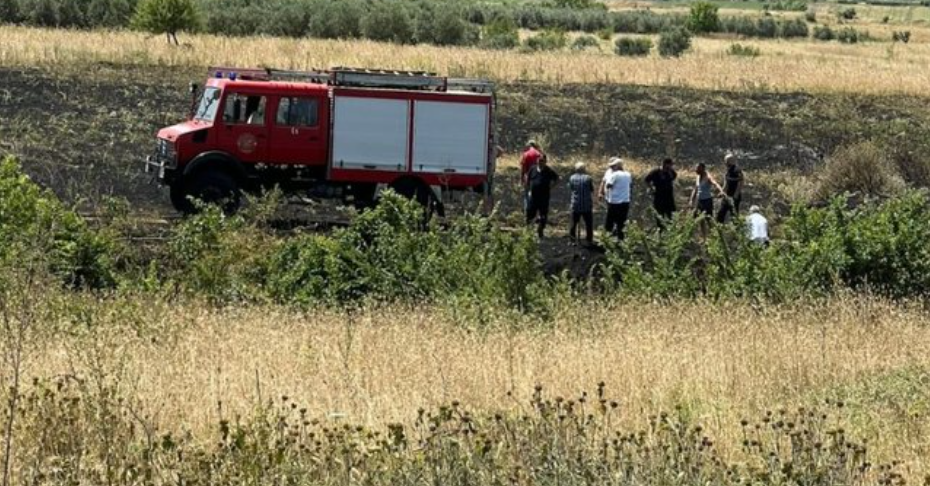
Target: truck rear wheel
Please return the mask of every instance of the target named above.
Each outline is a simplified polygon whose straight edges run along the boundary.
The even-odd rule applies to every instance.
[[[399,195],[417,202],[423,207],[426,213],[426,217],[429,218],[435,213],[444,218],[444,207],[441,201],[437,199],[434,191],[424,182],[421,179],[413,177],[403,177],[396,180],[390,184],[390,188]]]
[[[239,209],[241,201],[241,191],[234,177],[225,172],[214,170],[193,173],[188,180],[184,181],[184,199],[179,210],[188,214],[196,211],[196,206],[186,197],[189,196],[206,204],[212,204],[219,205],[225,213],[230,214],[234,213]],[[172,202],[175,203],[175,198],[172,194]]]
[[[375,203],[375,196],[377,188],[377,185],[373,183],[360,183],[356,184],[352,184],[350,191],[352,198],[354,207],[360,211],[372,207]]]

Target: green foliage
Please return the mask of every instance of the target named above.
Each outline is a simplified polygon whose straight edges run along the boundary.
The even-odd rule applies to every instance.
[[[136,2],[132,0],[91,0],[87,7],[87,21],[89,25],[94,27],[117,28],[124,27],[128,25],[136,8]]]
[[[778,37],[785,38],[806,38],[809,34],[807,23],[800,19],[794,19],[792,20],[784,20],[778,22],[777,33]]]
[[[818,40],[823,41],[830,41],[835,39],[836,35],[832,28],[826,25],[815,26],[813,33],[813,37]]]
[[[762,17],[756,21],[756,29],[755,36],[765,38],[775,38],[778,34],[778,23],[771,17]]]
[[[592,48],[600,48],[600,42],[598,38],[594,36],[590,35],[585,35],[576,38],[572,43],[571,48],[572,50],[581,51],[586,50]]]
[[[393,42],[401,44],[407,44],[412,42],[414,37],[413,23],[405,6],[400,0],[382,0],[375,3],[362,19],[360,23],[361,34],[368,39],[385,42]]]
[[[758,47],[736,43],[731,45],[730,45],[727,51],[728,55],[743,57],[750,57],[752,58],[757,57],[762,53]]]
[[[112,285],[114,281],[114,262],[112,258],[116,244],[105,235],[92,231],[76,213],[65,208],[55,196],[48,191],[43,190],[22,173],[20,166],[15,159],[9,157],[0,161],[0,259],[5,261],[18,255],[24,255],[41,260],[52,274],[68,286],[92,288],[100,288]]]
[[[852,44],[867,40],[869,37],[867,33],[861,32],[851,27],[845,27],[836,32],[836,38],[840,43]]]
[[[820,177],[819,197],[826,198],[836,194],[853,193],[868,197],[888,197],[902,192],[905,187],[904,181],[896,174],[894,165],[889,158],[889,152],[883,147],[870,141],[865,141],[841,148],[831,155]]]
[[[652,39],[640,37],[619,37],[615,43],[615,53],[622,56],[647,56],[653,47]]]
[[[839,11],[837,15],[840,19],[845,20],[854,20],[857,16],[856,10],[852,7],[847,7],[849,8],[844,8]]]
[[[715,4],[704,1],[697,1],[691,4],[688,19],[686,26],[690,32],[698,34],[716,32],[720,30],[720,22],[718,12],[718,8]]]
[[[197,7],[193,0],[141,0],[132,21],[132,26],[137,29],[146,31],[156,34],[167,34],[173,38],[180,31],[196,31],[200,25],[200,21]]]
[[[909,43],[911,35],[911,31],[893,31],[892,38],[893,42]]]
[[[602,40],[608,41],[612,39],[614,34],[614,31],[612,27],[607,27],[597,31],[597,37]]]
[[[59,26],[58,5],[52,0],[22,0],[20,14],[27,24],[44,27],[55,27]]]
[[[805,12],[805,20],[809,23],[816,23],[817,21],[816,13],[814,10],[810,9]]]
[[[357,0],[342,0],[340,1],[326,1],[315,4],[315,10],[309,25],[308,32],[311,36],[322,38],[338,39],[353,38],[359,37],[361,33],[361,21],[365,14],[365,10],[362,3]]]
[[[691,47],[691,34],[687,29],[680,28],[661,33],[659,39],[658,48],[659,54],[663,57],[679,57]]]
[[[556,8],[571,9],[587,9],[600,7],[604,9],[604,5],[596,0],[553,0],[553,4]]]
[[[524,44],[525,48],[531,51],[550,51],[562,49],[567,45],[567,37],[564,31],[556,30],[549,30],[528,38],[527,38]]]
[[[779,0],[771,4],[770,9],[776,11],[792,11],[803,12],[807,10],[808,6],[807,2],[802,0]]]
[[[451,6],[439,9],[429,6],[424,6],[419,11],[415,20],[415,42],[444,46],[449,45],[463,45],[472,43],[470,31],[473,27],[465,21],[461,12]]]
[[[511,49],[519,46],[519,35],[516,25],[511,21],[507,19],[499,19],[485,26],[482,33],[481,40],[481,45],[486,48],[495,49]]]
[[[0,0],[0,24],[5,23],[15,23],[20,21],[20,11],[19,0]]]

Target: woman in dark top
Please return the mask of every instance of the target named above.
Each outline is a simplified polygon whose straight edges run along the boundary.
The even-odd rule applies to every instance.
[[[661,218],[671,219],[676,209],[674,194],[674,183],[677,178],[677,173],[674,169],[674,163],[672,159],[666,158],[660,168],[655,168],[646,176],[645,181],[653,188],[653,205],[660,218],[659,224],[662,225]]]
[[[722,188],[707,171],[705,163],[698,163],[695,170],[697,176],[696,183],[690,198],[690,204],[696,215],[703,215],[712,216],[714,207],[712,189],[715,188],[721,196],[724,192]]]

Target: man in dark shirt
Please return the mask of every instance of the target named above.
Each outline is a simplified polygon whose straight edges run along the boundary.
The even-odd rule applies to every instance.
[[[727,168],[725,178],[724,191],[725,197],[717,215],[717,221],[724,224],[731,213],[738,215],[742,196],[742,191],[744,183],[744,176],[742,171],[738,165],[734,154],[730,153],[725,156],[725,161]]]
[[[677,173],[674,168],[674,161],[670,158],[666,158],[660,168],[656,168],[647,174],[645,181],[653,188],[653,205],[655,210],[659,216],[659,226],[663,227],[666,219],[671,219],[676,209],[674,194],[674,184],[677,177]]]
[[[571,224],[569,233],[572,244],[576,241],[578,224],[583,219],[586,231],[585,236],[585,241],[589,246],[593,244],[593,201],[594,183],[592,177],[588,175],[584,164],[579,162],[575,166],[575,170],[574,174],[570,176],[568,184],[571,195],[570,205],[571,213]]]
[[[555,185],[559,178],[558,174],[548,166],[547,158],[544,154],[534,166],[530,168],[527,174],[527,184],[529,197],[527,207],[526,220],[528,225],[536,219],[538,225],[537,234],[541,239],[547,222],[549,208],[551,189]]]

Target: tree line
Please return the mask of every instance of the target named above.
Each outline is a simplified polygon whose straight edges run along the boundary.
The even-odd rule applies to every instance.
[[[406,44],[469,45],[481,44],[493,48],[511,48],[519,45],[517,29],[598,33],[604,38],[616,33],[655,34],[686,28],[695,33],[726,32],[748,37],[807,37],[807,25],[800,19],[753,18],[736,16],[718,18],[715,6],[701,2],[688,14],[663,14],[650,11],[607,11],[603,4],[589,0],[554,0],[550,2],[501,4],[464,1],[453,4],[436,0],[74,0],[0,0],[0,23],[18,23],[31,26],[71,28],[140,28],[148,31],[153,19],[144,17],[162,15],[154,21],[170,22],[177,31],[196,31],[219,35],[240,36],[257,35],[343,39],[361,38]],[[167,15],[173,10],[188,12],[183,15]]]

